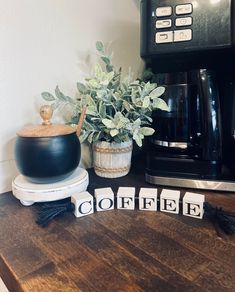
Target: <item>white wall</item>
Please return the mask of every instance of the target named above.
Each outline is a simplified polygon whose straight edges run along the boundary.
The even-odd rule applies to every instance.
[[[134,0],[39,0],[0,0],[1,7],[0,12],[0,141],[0,193],[11,190],[11,181],[17,172],[14,161],[13,148],[17,130],[27,125],[41,122],[38,115],[39,105],[43,103],[39,93],[46,90],[52,92],[58,83],[61,90],[67,94],[74,96],[76,92],[76,82],[81,81],[89,74],[93,61],[97,58],[95,48],[95,40],[101,40],[105,43],[111,42],[111,47],[114,53],[114,63],[122,67],[127,72],[129,65],[137,74],[142,69],[142,63],[139,57],[139,0]]]

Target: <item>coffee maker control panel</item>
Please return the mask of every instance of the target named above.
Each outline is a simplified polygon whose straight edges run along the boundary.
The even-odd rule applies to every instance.
[[[176,42],[188,41],[192,40],[192,28],[187,28],[192,25],[193,21],[192,12],[193,12],[193,8],[192,4],[181,4],[174,7],[168,6],[158,7],[155,12],[156,18],[156,29],[155,40],[156,44]],[[172,29],[175,28],[187,27],[182,29]]]
[[[141,0],[141,56],[144,58],[153,58],[157,57],[162,58],[162,56],[178,54],[184,56],[185,53],[198,53],[208,51],[212,51],[230,48],[235,48],[235,23],[233,20],[235,17],[235,0],[199,0],[195,1],[189,0]]]

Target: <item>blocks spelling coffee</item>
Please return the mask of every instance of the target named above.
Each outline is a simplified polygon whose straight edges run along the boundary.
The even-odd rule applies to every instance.
[[[202,219],[204,211],[203,210],[203,206],[205,199],[205,195],[187,192],[186,193],[183,198],[183,215],[192,217]],[[78,217],[86,216],[94,213],[94,198],[88,191],[75,194],[71,197],[71,201],[75,206],[74,216]],[[163,189],[160,195],[160,211],[178,214],[179,212],[180,191],[174,190]],[[139,210],[148,211],[157,211],[157,207],[158,197],[156,188],[141,188],[139,194]],[[111,188],[101,188],[95,189],[96,207],[96,211],[106,211],[114,209],[114,194]],[[135,210],[135,187],[119,187],[117,194],[117,209],[130,210]]]

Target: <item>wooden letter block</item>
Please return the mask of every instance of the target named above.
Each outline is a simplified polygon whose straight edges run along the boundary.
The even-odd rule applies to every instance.
[[[204,210],[204,206],[205,196],[201,194],[186,192],[185,196],[183,198],[183,215],[188,216],[195,218],[201,219],[203,218]]]
[[[180,191],[174,190],[163,189],[160,196],[160,211],[165,212],[167,212],[177,214],[179,213],[179,207]]]
[[[119,187],[117,194],[117,209],[121,209],[134,210],[135,208],[135,188],[133,187]]]
[[[99,211],[105,211],[114,209],[114,194],[111,188],[110,187],[108,188],[103,188],[95,189],[94,194],[95,192],[96,202],[96,210]]]
[[[157,188],[141,188],[139,194],[139,210],[153,211],[157,211]]]
[[[93,212],[94,214],[94,198],[89,192],[85,191],[86,192],[77,193],[72,195],[71,197],[71,201],[75,206],[74,214],[76,217],[80,217],[92,214]]]

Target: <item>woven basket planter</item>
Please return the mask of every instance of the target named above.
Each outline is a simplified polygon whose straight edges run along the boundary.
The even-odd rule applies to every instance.
[[[103,141],[101,142],[97,142],[93,144],[93,164],[95,172],[98,176],[109,178],[114,178],[121,177],[127,175],[130,169],[131,163],[132,148],[133,146],[132,140],[126,142],[120,143],[111,143]]]

